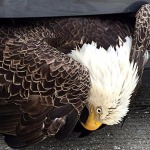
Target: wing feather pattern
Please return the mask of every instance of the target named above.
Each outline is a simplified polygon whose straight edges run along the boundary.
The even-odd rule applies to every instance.
[[[27,146],[33,143],[40,141],[48,136],[55,135],[55,134],[59,135],[59,130],[63,131],[66,135],[71,132],[78,120],[80,113],[84,106],[87,98],[88,93],[90,85],[89,76],[88,70],[83,66],[68,56],[59,51],[55,48],[46,43],[44,38],[39,38],[34,32],[32,36],[27,36],[19,30],[12,30],[9,29],[5,30],[0,29],[2,37],[7,39],[0,50],[3,56],[1,60],[0,73],[3,80],[0,83],[0,105],[1,109],[0,110],[0,131],[5,134],[5,140],[9,146],[14,148]],[[67,123],[68,122],[74,118],[72,126]],[[36,28],[36,32],[40,33],[40,29]],[[66,131],[60,128],[65,128]],[[17,33],[21,32],[22,34]]]
[[[133,41],[132,45],[131,54],[130,56],[132,62],[132,60],[137,63],[138,69],[139,82],[137,88],[139,87],[141,80],[142,75],[143,73],[145,62],[145,55],[149,49],[150,47],[150,5],[148,4],[146,4],[142,6],[136,14],[135,19],[136,17],[135,27],[133,37]],[[137,91],[136,89],[135,92]]]
[[[143,5],[138,12],[137,11],[135,18],[136,16],[135,28],[133,36],[133,44],[131,52],[131,60],[133,60],[137,63],[139,76],[141,79],[142,72],[143,74],[144,62],[144,56],[145,52],[149,49],[150,45],[150,5],[148,4],[144,5]]]

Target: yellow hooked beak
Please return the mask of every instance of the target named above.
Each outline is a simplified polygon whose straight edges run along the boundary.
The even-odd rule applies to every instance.
[[[87,120],[85,124],[84,125],[81,121],[82,126],[86,129],[92,131],[98,129],[102,124],[102,123],[96,120],[95,119],[94,109],[95,108],[91,107],[91,111],[89,113],[88,119]]]

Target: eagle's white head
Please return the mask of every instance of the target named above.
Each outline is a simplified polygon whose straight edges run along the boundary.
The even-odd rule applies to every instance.
[[[102,123],[104,124],[111,125],[118,124],[127,113],[128,111],[131,96],[137,84],[138,80],[138,74],[137,76],[138,69],[136,63],[132,62],[129,60],[132,43],[132,37],[126,37],[126,42],[123,42],[119,37],[119,46],[114,47],[110,46],[107,51],[103,47],[97,48],[97,44],[93,42],[90,44],[85,44],[79,49],[73,50],[71,54],[68,54],[76,60],[81,63],[89,69],[90,76],[91,82],[91,88],[89,93],[88,102],[88,107],[90,115],[89,119],[91,122],[91,118],[95,120],[94,124],[98,124]],[[93,130],[95,128],[91,127],[89,130]]]

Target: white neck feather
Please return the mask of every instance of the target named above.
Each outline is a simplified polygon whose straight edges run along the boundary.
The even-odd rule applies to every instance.
[[[130,37],[126,37],[126,42],[123,43],[119,37],[120,45],[120,47],[116,46],[116,52],[114,48],[115,47],[110,46],[107,51],[103,47],[97,48],[97,44],[93,42],[90,44],[84,44],[80,50],[77,49],[72,51],[72,53],[68,55],[81,63],[89,69],[91,81],[91,88],[90,95],[88,101],[88,102],[96,107],[97,106],[101,106],[109,108],[111,107],[115,107],[115,113],[113,113],[106,119],[103,122],[107,124],[115,124],[119,122],[126,114],[127,113],[131,95],[133,92],[136,86],[138,81],[137,70],[137,65],[133,62],[130,63],[129,59],[132,43],[132,38]]]

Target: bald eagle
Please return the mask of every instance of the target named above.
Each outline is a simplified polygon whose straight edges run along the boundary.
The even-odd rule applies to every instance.
[[[8,145],[13,148],[25,147],[42,140],[50,136],[63,137],[69,135],[74,128],[84,107],[87,107],[89,111],[89,116],[85,124],[81,123],[87,130],[96,130],[102,124],[113,125],[119,123],[122,119],[127,114],[132,94],[133,96],[139,84],[142,74],[144,65],[147,58],[147,50],[150,44],[150,5],[146,4],[141,7],[134,17],[122,14],[121,19],[118,15],[87,17],[48,18],[21,20],[3,20],[0,25],[0,116],[0,132],[5,136],[5,140]]]

